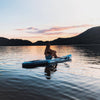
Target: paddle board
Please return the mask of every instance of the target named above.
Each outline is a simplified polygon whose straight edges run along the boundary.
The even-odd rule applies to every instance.
[[[51,64],[61,63],[64,62],[71,61],[72,54],[71,56],[71,54],[69,55],[64,56],[57,58],[56,58],[49,60],[36,60],[23,62],[22,65],[23,68],[33,68],[41,66],[47,66]]]

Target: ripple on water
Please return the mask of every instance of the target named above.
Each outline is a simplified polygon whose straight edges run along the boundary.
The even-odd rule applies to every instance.
[[[30,46],[24,47],[26,46],[20,47],[22,46],[18,47],[14,46],[16,47],[8,47],[4,48],[5,52],[0,49],[3,53],[0,54],[1,55],[0,62],[0,100],[47,100],[95,100],[99,100],[100,96],[100,80],[99,75],[100,77],[99,70],[99,56],[94,57],[95,53],[97,52],[92,53],[90,49],[86,50],[88,48],[83,47],[81,48],[73,46],[52,46],[52,48],[56,50],[58,55],[62,55],[61,56],[66,54],[66,50],[68,50],[67,53],[71,53],[72,55],[72,62],[69,62],[69,67],[67,67],[62,63],[58,65],[57,70],[57,71],[51,74],[51,78],[50,80],[46,79],[46,78],[43,67],[39,68],[31,69],[23,69],[22,66],[22,62],[31,60],[36,59],[40,59],[44,57],[43,54],[45,47],[43,46]],[[90,56],[87,55],[89,54]]]

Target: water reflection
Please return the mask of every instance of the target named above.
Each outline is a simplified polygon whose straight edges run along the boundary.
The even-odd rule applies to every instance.
[[[57,64],[52,64],[54,65],[50,64],[49,65],[45,67],[44,71],[45,73],[46,79],[51,79],[51,74],[57,71]]]
[[[9,47],[11,46],[4,47],[0,47],[0,100],[21,100],[19,99],[28,100],[46,100],[44,99],[51,100],[100,100],[100,50],[100,45],[96,45],[72,46],[68,45],[70,46],[52,46],[52,49],[56,50],[58,56],[63,56],[68,54],[72,54],[72,62],[66,62],[69,64],[64,63],[61,63],[56,66],[56,68],[45,67],[40,67],[32,69],[23,69],[22,66],[22,62],[27,61],[29,61],[39,59],[45,59],[43,52],[44,52],[45,48],[45,46],[17,46]],[[69,67],[70,64],[70,69],[66,67]],[[45,72],[45,77],[44,75]]]
[[[46,79],[51,79],[51,77],[53,74],[54,73],[58,70],[57,69],[58,64],[57,63],[55,64],[49,64],[47,67],[46,65],[44,71]],[[62,63],[66,66],[65,67],[69,68],[70,66],[65,62]]]
[[[82,50],[87,54],[84,56],[92,57],[96,56],[100,56],[100,45],[86,45],[84,46],[75,46],[77,49]]]
[[[100,45],[83,45],[85,46],[82,45],[80,46],[75,46],[75,50],[76,49],[80,52],[81,50],[81,56],[82,54],[86,57],[89,57],[88,62],[88,63],[95,64],[100,64]]]

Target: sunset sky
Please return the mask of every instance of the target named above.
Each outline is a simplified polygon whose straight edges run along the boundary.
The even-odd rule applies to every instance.
[[[52,40],[61,37],[71,37],[79,34],[85,31],[90,28],[95,26],[99,26],[100,24],[100,0],[0,0],[0,37],[13,38],[17,38],[30,40],[30,41],[34,42],[38,40]]]

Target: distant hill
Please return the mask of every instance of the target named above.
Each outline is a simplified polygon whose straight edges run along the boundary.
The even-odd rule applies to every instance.
[[[77,41],[76,42],[76,43],[83,44],[100,44],[100,27],[94,27],[92,28],[91,28],[79,35],[75,37],[72,38]]]
[[[100,27],[94,27],[92,28],[91,28],[77,36],[70,38],[59,38],[49,42],[53,45],[62,45],[75,44],[100,44]],[[45,45],[47,42],[48,41],[44,42],[42,41],[38,41],[33,44],[35,45]]]
[[[53,45],[61,45],[76,44],[100,44],[100,27],[94,27],[92,28],[91,28],[77,36],[76,36],[69,38],[59,38],[49,42]],[[31,42],[27,40],[17,39],[9,39],[2,37],[0,37],[0,46],[16,46],[31,45],[44,45],[49,41],[42,42],[44,41],[38,41],[34,43]]]
[[[28,41],[29,40],[16,39],[9,39],[2,37],[0,37],[0,46],[17,46],[28,45],[32,45],[32,42]]]

